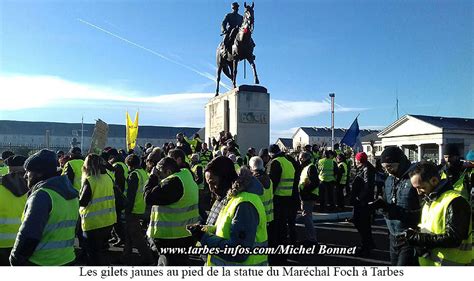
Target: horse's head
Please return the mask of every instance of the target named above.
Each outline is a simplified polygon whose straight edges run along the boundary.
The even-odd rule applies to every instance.
[[[252,1],[252,5],[247,5],[245,1],[244,3],[244,6],[245,10],[243,18],[242,28],[244,31],[244,33],[251,32],[249,33],[253,32],[254,24],[254,4]]]

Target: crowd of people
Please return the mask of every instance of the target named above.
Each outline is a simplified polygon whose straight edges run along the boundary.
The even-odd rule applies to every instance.
[[[391,265],[466,265],[472,262],[472,231],[471,192],[474,182],[474,151],[470,151],[463,161],[456,145],[446,145],[443,166],[427,162],[411,163],[399,147],[386,147],[374,167],[364,152],[354,154],[350,148],[335,145],[334,150],[318,145],[307,145],[300,152],[286,153],[276,143],[262,149],[248,148],[244,155],[230,132],[221,132],[218,138],[211,141],[211,147],[196,134],[189,139],[181,133],[176,136],[176,143],[166,143],[160,148],[148,143],[136,152],[107,147],[101,154],[84,154],[75,146],[67,153],[43,149],[26,158],[8,151],[3,152],[0,167],[0,265],[107,265],[111,264],[109,246],[124,247],[120,262],[124,265],[190,265],[189,253],[160,254],[164,248],[181,248],[204,247],[225,249],[238,246],[248,248],[290,245],[318,246],[313,212],[340,212],[351,206],[353,210],[352,222],[360,234],[360,245],[355,255],[368,257],[375,246],[371,229],[374,215],[383,214],[389,231]],[[221,252],[201,256],[204,265],[287,265],[286,255],[254,255],[246,253],[226,254]],[[295,225],[298,218],[305,225],[304,238],[298,240]],[[138,260],[133,253],[134,247],[138,252]]]

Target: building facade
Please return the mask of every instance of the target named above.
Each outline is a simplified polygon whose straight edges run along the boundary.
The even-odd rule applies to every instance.
[[[89,149],[95,124],[69,123],[45,122],[10,121],[0,120],[0,151],[8,150],[14,150],[20,148],[35,150],[43,148],[48,148],[54,150],[67,150],[73,146],[81,147],[81,140],[83,140],[82,146],[85,151]],[[191,138],[194,133],[199,133],[202,137],[205,131],[199,128],[179,127],[149,126],[139,126],[137,144],[142,146],[146,143],[149,142],[156,146],[160,146],[166,142],[176,142],[176,134],[180,132]],[[119,149],[125,149],[126,145],[125,140],[125,125],[118,125],[110,124],[108,127],[108,140],[107,145]]]
[[[378,135],[381,139],[382,147],[397,146],[401,148],[411,161],[430,160],[437,163],[441,163],[445,145],[448,144],[454,144],[458,145],[461,155],[465,155],[469,149],[474,149],[474,119],[417,115],[405,115],[381,131]]]

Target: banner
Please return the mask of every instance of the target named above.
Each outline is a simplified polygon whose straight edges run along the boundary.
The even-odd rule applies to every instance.
[[[100,155],[102,151],[105,147],[107,143],[108,133],[108,124],[99,119],[98,119],[95,126],[92,137],[89,153],[95,153],[99,155]]]
[[[126,140],[127,148],[128,150],[133,149],[134,149],[136,145],[136,141],[138,134],[138,111],[135,116],[134,122],[131,121],[130,115],[126,111]]]

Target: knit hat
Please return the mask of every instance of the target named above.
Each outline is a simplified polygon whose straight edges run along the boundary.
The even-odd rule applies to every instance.
[[[24,163],[24,167],[26,171],[36,172],[48,175],[54,174],[57,170],[57,161],[56,154],[52,151],[44,149],[29,157]]]
[[[355,159],[361,163],[366,163],[368,158],[366,153],[364,152],[360,152],[356,154]]]
[[[3,151],[1,155],[1,159],[5,160],[10,157],[14,155],[15,154],[11,151],[10,151],[6,150],[8,151]]]
[[[460,156],[460,154],[459,150],[458,145],[454,144],[446,144],[445,148],[444,155],[456,156]]]
[[[80,155],[82,152],[80,148],[78,147],[74,147],[70,149],[69,153],[72,155]]]
[[[400,163],[404,160],[401,159],[407,158],[406,157],[403,152],[399,147],[393,146],[394,147],[389,147],[384,150],[381,155],[381,163]]]
[[[474,150],[470,150],[467,154],[466,156],[466,160],[469,161],[474,161]]]
[[[12,156],[5,160],[5,164],[10,167],[19,167],[23,166],[25,161],[27,158],[23,156],[18,155],[16,156]]]

